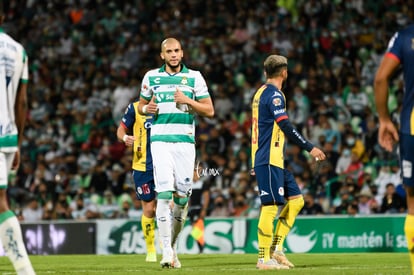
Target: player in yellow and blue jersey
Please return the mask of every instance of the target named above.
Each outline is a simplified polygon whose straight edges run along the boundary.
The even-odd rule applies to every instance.
[[[395,144],[399,141],[400,164],[402,173],[402,177],[406,192],[408,211],[405,221],[404,229],[406,237],[408,249],[411,261],[412,272],[414,275],[414,174],[413,176],[414,150],[414,25],[411,25],[395,33],[389,42],[387,50],[377,71],[374,85],[376,106],[379,118],[379,131],[378,136],[380,145],[388,151],[393,151]],[[404,80],[404,93],[401,112],[399,130],[393,123],[390,116],[388,106],[388,91],[390,79],[401,66]]]
[[[260,269],[287,269],[294,266],[287,259],[283,252],[283,242],[292,227],[296,217],[304,204],[303,197],[292,173],[284,168],[284,154],[286,138],[298,145],[303,149],[307,151],[318,161],[324,160],[326,156],[320,149],[315,147],[302,136],[290,123],[286,110],[285,94],[281,91],[284,82],[287,78],[287,60],[284,56],[276,55],[271,55],[264,61],[264,71],[267,82],[257,90],[253,98],[252,107],[252,135],[251,139],[252,153],[252,166],[257,180],[261,205],[261,211],[258,226],[258,241],[259,255],[256,267]],[[273,223],[279,213],[279,219],[273,235],[274,228]]]
[[[132,166],[133,172],[133,177],[137,199],[142,200],[143,212],[141,220],[142,229],[146,243],[147,251],[146,262],[156,262],[155,233],[155,215],[156,203],[155,196],[156,196],[153,173],[153,166],[149,139],[153,116],[151,115],[140,115],[137,110],[139,101],[137,101],[129,104],[123,116],[117,131],[117,135],[118,139],[123,141],[128,147],[132,146],[133,152],[133,161]]]

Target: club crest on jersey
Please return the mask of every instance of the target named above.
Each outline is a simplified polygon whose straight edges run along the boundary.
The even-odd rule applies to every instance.
[[[282,103],[280,98],[274,98],[273,100],[273,104],[276,106],[280,106]]]
[[[181,84],[186,85],[187,85],[188,82],[187,77],[183,77],[181,81]]]

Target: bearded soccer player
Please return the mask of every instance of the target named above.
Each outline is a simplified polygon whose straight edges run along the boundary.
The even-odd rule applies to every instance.
[[[296,217],[304,205],[303,196],[291,172],[284,168],[284,155],[285,143],[288,139],[307,151],[318,161],[324,160],[326,156],[319,148],[315,147],[300,134],[289,121],[287,113],[285,96],[281,89],[288,76],[287,67],[288,63],[286,57],[278,55],[269,55],[264,62],[264,72],[267,82],[259,88],[254,95],[252,105],[252,136],[251,140],[252,150],[252,166],[257,179],[261,204],[261,211],[258,224],[258,239],[259,253],[256,268],[261,269],[288,269],[293,266],[283,253],[283,242],[292,227]],[[274,233],[274,220],[280,212],[279,219]]]
[[[193,177],[195,162],[195,115],[214,117],[214,108],[205,80],[199,71],[189,69],[182,63],[183,51],[180,42],[174,38],[167,38],[161,44],[161,51],[160,56],[165,63],[162,67],[148,71],[144,76],[142,82],[139,106],[139,113],[144,114],[155,114],[151,131],[151,150],[153,158],[155,183],[157,195],[157,203],[156,214],[158,230],[163,253],[160,263],[163,268],[180,268],[181,264],[178,259],[175,245],[188,215],[188,201],[192,191]],[[173,201],[173,209],[170,208]]]

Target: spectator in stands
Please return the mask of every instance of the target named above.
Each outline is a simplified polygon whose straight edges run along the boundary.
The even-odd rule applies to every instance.
[[[22,216],[22,220],[28,222],[38,222],[42,220],[43,214],[43,209],[39,204],[36,198],[36,197],[33,196],[28,199],[27,203],[23,209],[21,214]]]
[[[310,193],[309,192],[304,194],[304,199],[305,203],[300,213],[302,215],[319,215],[324,214],[324,211],[321,205],[317,202],[315,200],[314,196]]]
[[[396,193],[395,186],[393,183],[389,183],[386,185],[386,189],[385,194],[382,200],[380,210],[381,213],[404,213],[406,210],[406,204],[405,199],[401,197]]]

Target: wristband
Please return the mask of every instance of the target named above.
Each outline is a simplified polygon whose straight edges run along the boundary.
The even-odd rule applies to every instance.
[[[122,139],[123,139],[124,143],[126,143],[126,141],[128,137],[128,136],[129,135],[125,134]]]
[[[144,105],[142,108],[142,112],[143,114],[147,114],[147,105]]]

